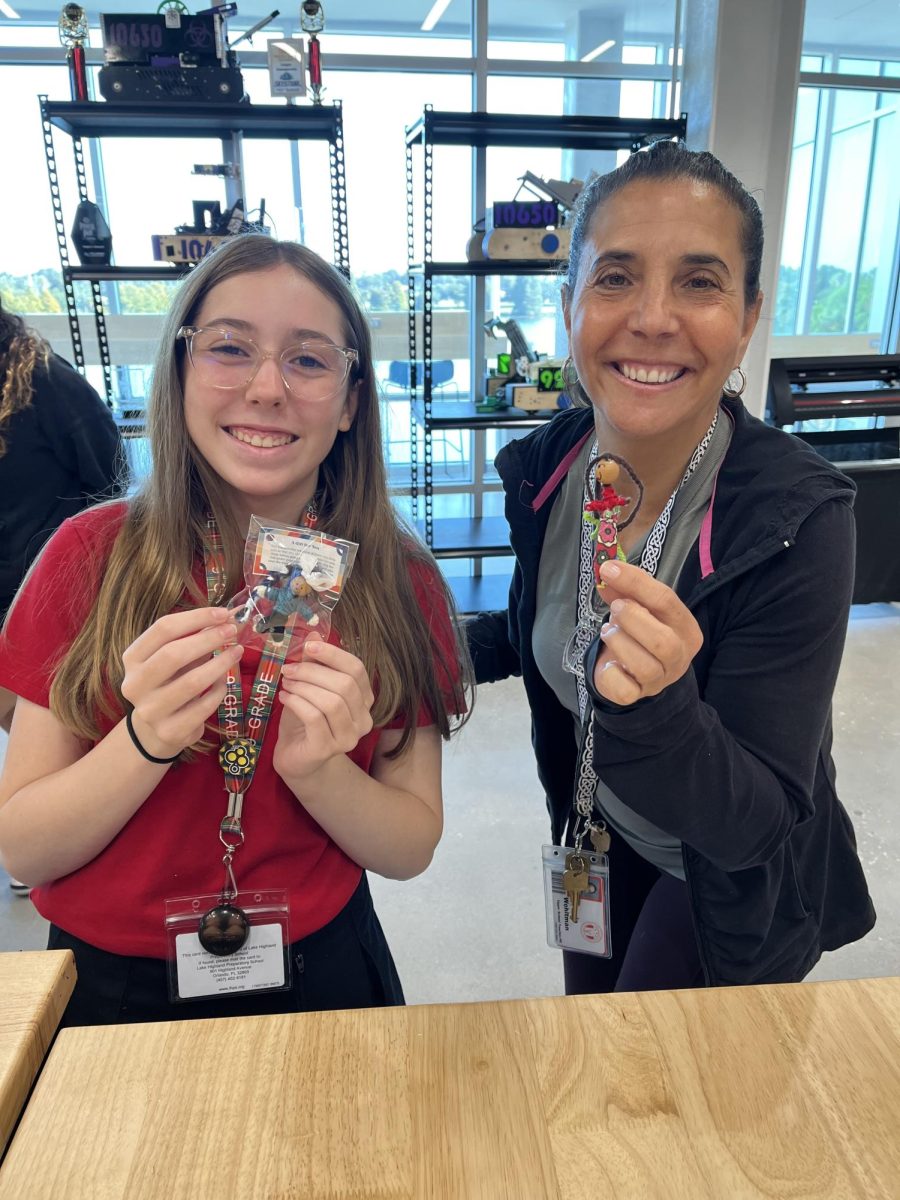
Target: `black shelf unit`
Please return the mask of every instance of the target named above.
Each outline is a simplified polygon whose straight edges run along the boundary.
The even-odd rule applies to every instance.
[[[536,260],[504,259],[506,260],[478,260],[470,262],[440,261],[413,264],[409,269],[409,273],[429,278],[440,276],[466,276],[473,277],[499,275],[557,275],[566,265],[566,261],[558,259]]]
[[[71,265],[58,176],[54,129],[71,137],[79,200],[89,200],[82,139],[116,137],[139,138],[220,137],[226,161],[238,138],[304,141],[328,141],[335,264],[349,279],[349,259],[342,107],[340,102],[323,106],[257,105],[247,103],[207,104],[108,102],[52,102],[43,94],[39,99],[46,160],[75,367],[84,372],[85,356],[73,284],[79,281],[89,282],[107,401],[113,401],[112,368],[101,282],[178,279],[191,269],[191,264],[78,267]]]
[[[433,331],[432,280],[438,276],[486,277],[500,275],[558,275],[566,266],[565,260],[434,261],[432,257],[435,173],[434,148],[440,145],[529,148],[544,147],[583,151],[638,150],[660,140],[685,139],[687,114],[675,119],[656,119],[449,112],[428,107],[406,130],[407,230],[408,257],[410,397],[412,413],[411,460],[411,491],[414,519],[426,542],[438,558],[479,558],[511,554],[504,518],[434,518],[433,433],[443,429],[534,428],[553,413],[517,413],[516,409],[479,414],[473,403],[442,404],[434,402],[432,365]],[[490,575],[450,579],[461,612],[506,605],[504,577]],[[422,256],[417,258],[416,168],[414,155],[418,146],[423,151],[421,208]],[[422,484],[420,488],[416,425],[423,430]],[[421,354],[418,346],[417,323],[421,298]]]
[[[433,403],[427,425],[432,430],[471,429],[531,429],[550,419],[552,412],[529,412],[512,408],[483,413],[476,410],[474,402]],[[413,405],[413,414],[419,425],[426,426],[423,402],[416,400]]]
[[[184,264],[173,263],[156,266],[139,266],[129,267],[112,265],[91,267],[65,267],[65,276],[72,281],[127,281],[168,280],[180,278],[190,270],[192,264]]]
[[[427,105],[423,113],[406,131],[407,146],[417,143],[487,147],[559,148],[589,150],[628,149],[633,151],[659,140],[685,139],[686,113],[674,119],[654,119],[569,115],[492,114],[485,112],[437,111]]]

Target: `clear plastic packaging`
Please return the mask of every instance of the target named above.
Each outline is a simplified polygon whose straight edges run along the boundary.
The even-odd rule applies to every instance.
[[[270,525],[252,516],[244,554],[244,575],[246,587],[229,601],[227,606],[238,626],[237,642],[262,649],[270,638],[277,644],[290,640],[284,659],[292,662],[300,657],[303,646],[310,634],[327,641],[331,625],[331,614],[341,595],[356,556],[357,544],[313,528]]]

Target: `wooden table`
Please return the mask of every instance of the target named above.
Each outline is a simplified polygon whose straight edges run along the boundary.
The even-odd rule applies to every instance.
[[[900,979],[427,1007],[62,1031],[58,1037],[0,1172],[0,1196],[14,1200],[144,1198],[406,1198],[437,1200],[654,1197],[721,1200],[767,1197],[895,1200],[900,1194]]]
[[[0,953],[0,1154],[6,1145],[52,1040],[75,983],[74,959],[71,951]]]

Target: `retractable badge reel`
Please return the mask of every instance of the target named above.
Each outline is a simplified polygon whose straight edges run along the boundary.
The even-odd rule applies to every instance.
[[[225,879],[219,903],[205,912],[199,921],[198,938],[201,946],[210,953],[222,957],[234,954],[243,947],[249,937],[250,925],[246,912],[234,903],[238,891],[232,866],[235,851],[244,841],[239,814],[236,820],[230,815],[223,819],[220,829],[220,839],[225,849],[223,860]],[[221,746],[219,752],[219,762],[227,778],[239,780],[241,796],[255,768],[257,751],[255,742],[247,738],[238,738]]]

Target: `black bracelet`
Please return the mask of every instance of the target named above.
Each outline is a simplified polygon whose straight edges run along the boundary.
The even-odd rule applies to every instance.
[[[150,754],[143,746],[137,736],[132,723],[132,715],[133,709],[129,707],[126,713],[126,726],[133,745],[146,760],[154,764],[165,765],[175,762],[180,756],[180,752],[172,757],[166,758],[157,757]]]

